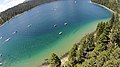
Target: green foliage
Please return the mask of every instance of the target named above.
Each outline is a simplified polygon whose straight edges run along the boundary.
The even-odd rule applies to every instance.
[[[88,34],[86,39],[86,43],[85,43],[87,46],[87,50],[86,51],[88,52],[93,50],[95,46],[94,41],[94,33],[90,33],[92,34]]]
[[[75,46],[74,44],[72,48],[69,52],[69,61],[70,59],[70,58],[75,57],[76,57],[76,53],[77,49],[78,49],[76,43]]]
[[[67,63],[66,61],[64,66],[67,67],[71,67],[70,63],[69,62],[68,60]]]
[[[114,24],[114,22],[118,22],[119,20],[119,15],[117,14],[112,14],[112,16],[110,22],[112,24]]]
[[[105,27],[105,23],[101,22],[102,23],[98,23],[96,30],[96,35],[97,33],[96,37],[99,37],[103,32]]]
[[[114,60],[116,59],[113,59],[108,61],[102,66],[105,67],[119,67],[120,65],[120,59]]]
[[[97,65],[96,63],[97,67],[99,67],[103,66],[104,63],[109,60],[110,56],[110,55],[109,51],[103,51],[103,53],[102,51],[98,57],[97,57],[96,61]]]
[[[116,24],[112,29],[112,31],[110,37],[111,43],[116,45],[120,47],[120,21],[116,23]]]
[[[10,21],[9,20],[17,15],[29,10],[37,6],[47,2],[55,1],[57,0],[30,0],[32,1],[28,1],[20,4],[11,8],[7,9],[7,10],[0,13],[0,25],[6,22],[6,21]]]
[[[76,57],[76,53],[77,49],[78,49],[76,44],[75,43],[69,53],[69,57]]]
[[[87,62],[82,63],[81,67],[97,67],[96,64],[96,62],[94,61],[96,61],[94,57],[88,60],[85,61]]]
[[[70,50],[69,57],[69,61],[67,62],[65,67],[103,67],[101,66],[106,67],[116,67],[120,65],[119,61],[117,60],[120,59],[120,21],[118,19],[118,15],[113,14],[113,15],[110,21],[106,22],[102,23],[104,22],[99,23],[97,27],[96,31],[90,34],[88,34],[84,37],[81,39],[80,44],[81,45],[74,45],[72,49]],[[113,64],[112,62],[113,60]]]
[[[108,34],[107,36],[104,32],[103,35],[102,33],[97,41],[98,44],[101,44],[105,46],[107,43],[108,45]]]
[[[80,48],[77,52],[77,61],[78,63],[82,63],[84,60],[84,51],[82,50],[82,46],[81,49]]]
[[[111,21],[106,22],[102,22],[97,25],[97,27],[96,31],[92,33],[87,35],[81,39],[80,44],[79,46],[75,44],[71,50],[70,49],[69,56],[69,62],[68,60],[65,64],[65,67],[116,67],[120,66],[120,23],[118,14],[113,14],[110,20]],[[120,0],[91,0],[94,2],[107,6],[107,7],[113,9],[111,10],[115,10],[115,12],[120,13],[120,11],[117,9],[120,9]]]
[[[81,64],[76,64],[75,67],[81,67]]]
[[[111,9],[120,14],[120,9],[119,11],[120,7],[120,0],[93,0],[91,1],[105,6]]]
[[[103,46],[100,44],[96,46],[92,52],[91,51],[90,57],[97,57],[101,51],[102,52],[104,50],[104,46]]]
[[[116,48],[112,53],[110,56],[111,59],[120,59],[120,48]]]
[[[70,66],[74,66],[76,62],[76,52],[78,48],[78,45],[76,44],[74,44],[72,48],[69,52],[69,59],[68,57],[69,63],[72,65]]]
[[[50,59],[49,64],[50,62],[50,67],[60,67],[61,65],[61,61],[57,55],[53,53]]]

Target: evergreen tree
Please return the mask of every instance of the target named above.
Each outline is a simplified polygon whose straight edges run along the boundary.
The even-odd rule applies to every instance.
[[[120,65],[120,59],[114,60],[116,59],[113,59],[108,61],[102,66],[105,67],[119,67]]]
[[[110,39],[113,45],[118,45],[120,48],[120,21],[117,23],[116,24],[112,29],[112,32],[110,36]]]
[[[99,23],[98,24],[96,30],[96,35],[97,33],[96,38],[97,38],[102,34],[105,27],[105,23],[103,22]]]
[[[69,58],[68,59],[72,67],[73,66],[76,64],[76,52],[78,48],[77,44],[74,44],[72,48],[69,52]]]
[[[50,62],[50,67],[60,67],[61,65],[61,61],[57,55],[53,53],[50,59],[49,64]]]

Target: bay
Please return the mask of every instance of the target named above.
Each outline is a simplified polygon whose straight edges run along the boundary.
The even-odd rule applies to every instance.
[[[3,56],[2,57],[3,67],[38,67],[44,60],[44,58],[49,58],[49,57],[51,53],[55,53],[60,56],[66,52],[71,48],[73,44],[80,41],[80,39],[88,33],[89,33],[95,30],[97,24],[101,21],[106,21],[110,19],[112,13],[109,11],[101,7],[94,4],[90,3],[90,0],[76,0],[76,2],[75,4],[75,0],[60,0],[62,1],[57,1],[49,3],[44,4],[34,8],[18,16],[7,22],[3,25],[0,28],[0,52]],[[62,35],[59,35],[60,32],[62,32]],[[64,24],[67,23],[67,25]]]

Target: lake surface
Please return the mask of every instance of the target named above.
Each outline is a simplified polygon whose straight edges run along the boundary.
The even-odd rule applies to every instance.
[[[44,58],[49,58],[49,57],[51,53],[55,53],[60,56],[66,52],[71,48],[73,44],[78,42],[83,36],[95,30],[97,24],[101,21],[106,21],[110,19],[112,13],[109,11],[101,7],[90,3],[90,0],[76,0],[76,2],[75,4],[75,0],[64,0],[60,1],[57,1],[49,3],[44,4],[37,7],[22,14],[21,15],[14,18],[0,27],[0,54],[2,54],[2,56],[0,59],[1,61],[2,59],[3,67],[38,67],[44,60]],[[62,35],[58,35],[60,34],[61,31],[62,33]]]

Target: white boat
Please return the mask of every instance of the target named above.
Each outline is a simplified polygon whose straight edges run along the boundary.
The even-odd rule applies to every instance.
[[[2,66],[3,65],[0,61],[0,66]]]
[[[13,34],[17,33],[17,31],[15,31],[11,34]]]
[[[92,3],[90,0],[89,3]]]
[[[54,27],[57,27],[57,24],[55,24]]]
[[[75,0],[75,4],[76,3],[78,2]]]
[[[5,42],[9,41],[11,38],[9,38],[5,40]]]
[[[59,35],[62,35],[62,32],[59,32]]]
[[[69,23],[64,23],[64,25],[67,25]]]
[[[1,40],[3,37],[0,37]]]
[[[26,27],[31,27],[32,24],[30,24]]]

